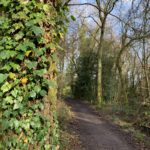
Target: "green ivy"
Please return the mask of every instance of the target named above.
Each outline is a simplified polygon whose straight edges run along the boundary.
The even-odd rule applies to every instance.
[[[0,3],[0,74],[0,88],[1,110],[1,117],[0,121],[1,127],[1,139],[0,149],[27,149],[31,148],[36,149],[37,147],[41,149],[51,149],[56,147],[58,143],[57,122],[57,118],[55,114],[55,109],[52,113],[50,117],[54,118],[55,128],[51,123],[49,118],[41,113],[44,109],[44,98],[48,93],[48,89],[52,88],[56,89],[56,85],[55,80],[50,80],[49,75],[51,73],[55,73],[55,68],[52,68],[50,73],[51,63],[56,61],[55,52],[51,52],[52,49],[59,48],[58,43],[66,29],[64,22],[67,21],[65,14],[67,9],[59,4],[55,7],[51,4],[46,4],[32,0],[28,1],[20,0],[1,0]]]

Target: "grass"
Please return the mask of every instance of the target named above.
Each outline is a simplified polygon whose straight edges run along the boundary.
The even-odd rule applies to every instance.
[[[73,116],[74,116],[69,106],[67,106],[63,100],[58,100],[57,104],[57,108],[58,118],[60,129],[60,150],[72,150],[74,146],[74,144],[78,143],[79,141],[78,137],[77,136],[72,130],[71,128],[70,130],[70,124],[73,120]]]
[[[122,107],[120,106],[116,103],[106,103],[108,104],[103,104],[103,107],[99,107],[95,105],[94,108],[109,120],[111,120],[114,124],[118,125],[126,132],[131,134],[134,139],[136,143],[140,143],[140,145],[145,146],[149,148],[150,148],[150,137],[146,135],[147,134],[143,132],[137,128],[136,128],[135,124],[136,120],[137,115],[136,117],[137,111],[132,108],[125,106],[127,107]]]
[[[72,117],[72,115],[69,107],[65,104],[63,100],[58,100],[57,103],[57,109],[58,117],[60,132],[60,150],[66,150],[68,148],[70,140],[71,135],[70,134],[67,130],[66,130],[69,123],[69,121]]]
[[[64,129],[64,127],[65,129],[70,120],[73,116],[73,114],[71,112],[70,107],[67,106],[63,100],[58,100],[57,102],[57,106],[58,120],[61,127],[62,128]]]

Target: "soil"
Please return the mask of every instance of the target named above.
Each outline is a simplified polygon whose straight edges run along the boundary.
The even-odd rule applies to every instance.
[[[67,99],[66,103],[70,106],[72,111],[74,114],[74,120],[70,123],[70,127],[68,128],[72,128],[73,132],[76,132],[77,135],[79,135],[79,138],[81,142],[80,144],[76,144],[72,149],[73,150],[138,150],[138,149],[135,145],[131,139],[129,135],[127,135],[122,131],[115,125],[106,120],[105,119],[103,116],[100,116],[95,113],[93,109],[86,104],[80,101],[75,100]]]

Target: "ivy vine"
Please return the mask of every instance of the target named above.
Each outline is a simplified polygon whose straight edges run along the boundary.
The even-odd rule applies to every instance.
[[[55,112],[51,113],[55,126],[52,125],[50,118],[43,113],[45,106],[44,101],[45,97],[48,93],[49,89],[56,89],[56,84],[55,80],[56,72],[56,67],[55,63],[57,59],[56,53],[56,49],[59,49],[58,41],[62,38],[66,28],[64,22],[68,20],[65,16],[67,8],[62,6],[60,2],[55,8],[51,3],[47,4],[33,0],[28,1],[20,0],[1,0],[0,3],[0,70],[0,81],[1,117],[0,122],[1,126],[1,140],[0,149],[38,149],[53,149],[58,144],[57,125],[57,119],[55,116]],[[55,98],[56,92],[53,94],[51,90],[49,95],[55,95],[49,97],[51,102]]]

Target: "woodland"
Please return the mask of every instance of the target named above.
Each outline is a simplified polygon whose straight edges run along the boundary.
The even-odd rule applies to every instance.
[[[139,130],[143,134],[148,137],[150,136],[150,0],[0,0],[0,98],[1,102],[0,109],[0,149],[5,150],[26,150],[30,149],[41,150],[55,150],[64,149],[61,142],[63,138],[61,130],[63,130],[62,123],[63,122],[62,115],[67,119],[66,112],[70,112],[69,107],[65,110],[58,109],[58,103],[68,97],[76,101],[82,101],[94,106],[100,111],[116,115],[120,118],[131,124],[134,128]]]

